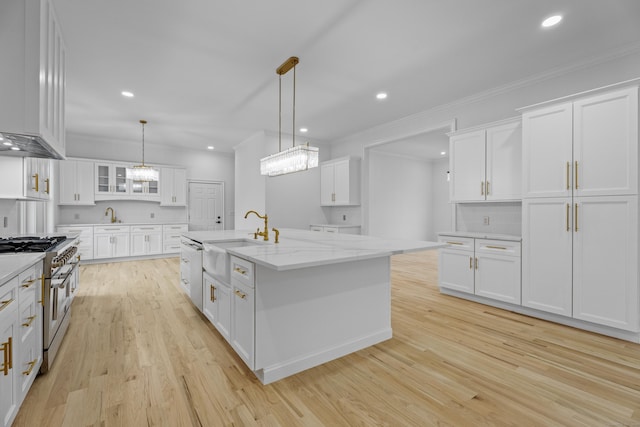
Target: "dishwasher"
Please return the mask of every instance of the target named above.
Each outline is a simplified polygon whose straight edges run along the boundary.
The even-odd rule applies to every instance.
[[[180,271],[181,289],[189,296],[196,307],[201,311],[203,310],[202,277],[203,271],[202,258],[203,248],[201,243],[185,237],[181,237],[181,244]]]

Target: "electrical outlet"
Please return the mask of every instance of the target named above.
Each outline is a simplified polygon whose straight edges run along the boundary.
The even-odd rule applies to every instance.
[[[346,221],[346,215],[343,215],[343,221]]]
[[[150,213],[150,218],[154,218],[155,217],[155,213],[151,212],[153,213]]]
[[[77,220],[80,218],[79,214],[77,213],[74,214],[74,219]]]
[[[8,226],[8,217],[6,216],[4,216],[3,225],[4,223],[4,228],[7,228]]]
[[[490,226],[490,218],[489,216],[485,216],[483,220],[483,224],[488,226],[489,224]]]

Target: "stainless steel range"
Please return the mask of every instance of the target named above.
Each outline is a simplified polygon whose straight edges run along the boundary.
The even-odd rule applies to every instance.
[[[78,266],[81,258],[77,254],[78,237],[54,236],[41,237],[37,236],[18,236],[20,237],[0,238],[0,253],[39,252],[45,252],[42,283],[43,325],[43,362],[40,372],[45,374],[53,362],[69,324],[71,303],[77,282]]]

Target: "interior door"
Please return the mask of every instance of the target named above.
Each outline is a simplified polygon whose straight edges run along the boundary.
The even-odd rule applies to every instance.
[[[189,182],[189,231],[211,231],[224,229],[224,190],[223,183],[219,182]]]

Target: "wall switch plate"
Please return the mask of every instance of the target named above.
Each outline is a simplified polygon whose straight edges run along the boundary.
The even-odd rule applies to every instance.
[[[483,224],[486,225],[490,225],[490,218],[489,216],[485,216],[483,220]]]
[[[74,219],[77,220],[80,218],[79,214],[77,213],[74,214]]]
[[[346,215],[343,215],[343,221],[346,221]]]
[[[4,218],[3,222],[4,228],[7,228],[8,226],[8,217],[6,216],[4,216]]]
[[[154,213],[150,213],[150,218],[154,218],[155,216],[155,214]]]

